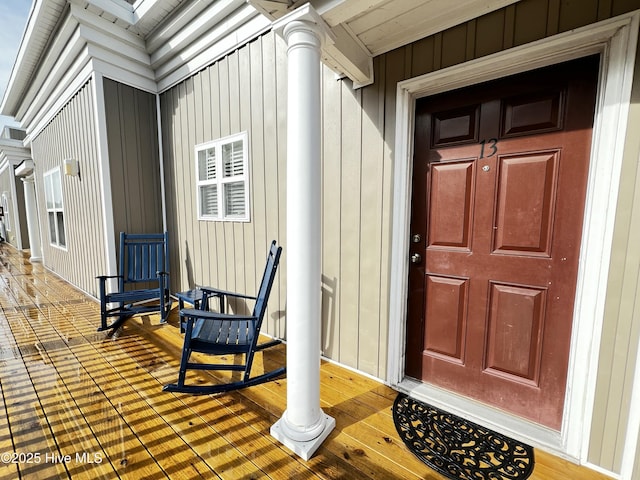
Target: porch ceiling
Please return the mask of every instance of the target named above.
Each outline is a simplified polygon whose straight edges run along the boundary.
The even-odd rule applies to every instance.
[[[356,84],[365,85],[373,81],[370,59],[381,54],[514,3],[520,0],[324,0],[310,0],[311,4],[331,28],[336,36],[336,45],[326,48],[324,60],[329,66],[351,78]],[[308,1],[278,0],[247,0],[255,8],[272,20],[279,18]]]

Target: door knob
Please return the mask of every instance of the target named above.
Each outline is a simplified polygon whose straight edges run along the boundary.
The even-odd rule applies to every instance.
[[[421,262],[422,258],[420,254],[416,253],[413,253],[410,258],[412,263],[416,264]]]

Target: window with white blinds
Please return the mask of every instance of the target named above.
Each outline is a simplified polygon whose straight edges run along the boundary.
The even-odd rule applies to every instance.
[[[49,229],[50,244],[62,248],[66,248],[66,236],[64,218],[64,212],[61,181],[61,172],[59,166],[49,171],[44,174],[45,200],[48,219]]]
[[[249,221],[248,168],[248,139],[247,132],[238,134],[196,146],[196,173],[198,216],[199,220],[228,221]]]

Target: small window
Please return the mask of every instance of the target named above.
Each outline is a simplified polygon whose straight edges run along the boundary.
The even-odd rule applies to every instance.
[[[196,146],[196,172],[198,219],[216,221],[249,221],[249,213],[247,133],[238,134]]]
[[[55,246],[66,248],[66,240],[64,222],[64,212],[62,195],[61,178],[60,168],[56,168],[44,174],[45,197],[46,207],[49,227],[50,243]]]

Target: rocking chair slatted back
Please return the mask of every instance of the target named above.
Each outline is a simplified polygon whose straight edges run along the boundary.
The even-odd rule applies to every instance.
[[[120,243],[118,263],[118,275],[109,276],[105,275],[97,277],[99,281],[99,291],[101,306],[101,325],[98,330],[115,330],[128,318],[138,313],[155,312],[160,312],[162,323],[166,322],[171,306],[171,300],[169,294],[169,250],[168,233],[154,234],[129,234],[121,232],[119,237]],[[107,282],[109,278],[117,279],[118,290],[107,293]],[[117,317],[109,326],[107,322],[108,317]]]
[[[168,271],[168,265],[166,265],[166,259],[168,259],[168,238],[163,234],[152,234],[146,235],[132,234],[126,235],[123,231],[120,235],[120,243],[125,246],[121,251],[120,260],[120,272],[126,272],[124,279],[124,283],[133,283],[155,281],[159,271]]]

